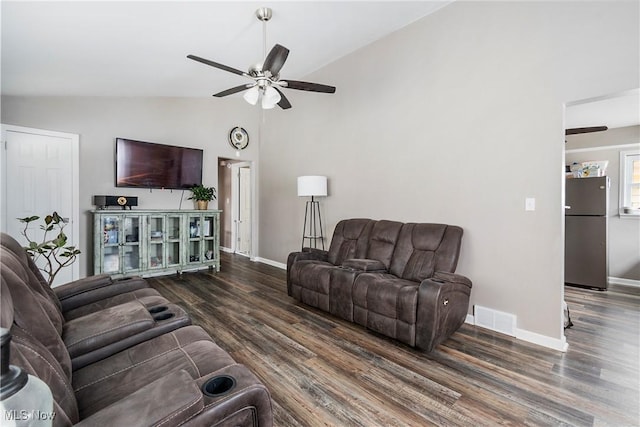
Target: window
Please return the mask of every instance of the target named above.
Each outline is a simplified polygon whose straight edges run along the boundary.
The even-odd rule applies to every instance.
[[[620,215],[640,215],[640,150],[634,150],[632,151],[622,151],[620,154]]]

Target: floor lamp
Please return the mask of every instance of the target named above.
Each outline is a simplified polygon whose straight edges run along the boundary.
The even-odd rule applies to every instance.
[[[327,176],[301,176],[297,178],[298,197],[311,197],[311,200],[306,202],[305,211],[305,217],[303,229],[302,248],[305,248],[305,240],[309,241],[308,247],[318,248],[318,239],[324,251],[324,240],[322,223],[320,211],[319,201],[315,200],[315,197],[322,196],[327,196]]]

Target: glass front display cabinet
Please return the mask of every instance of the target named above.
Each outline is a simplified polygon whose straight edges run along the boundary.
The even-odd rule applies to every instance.
[[[119,211],[97,210],[94,213],[94,227],[95,259],[94,274],[106,273],[115,276],[147,275],[175,273],[202,268],[215,268],[218,272],[220,268],[219,249],[219,210],[199,211],[195,210],[165,211]]]

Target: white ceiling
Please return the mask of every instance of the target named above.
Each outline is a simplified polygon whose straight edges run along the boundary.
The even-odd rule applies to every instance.
[[[267,50],[277,42],[292,51],[281,73],[283,78],[305,80],[306,75],[445,6],[453,1],[266,1],[262,2],[246,1],[51,1],[39,2],[2,0],[1,5],[1,90],[3,95],[48,96],[146,96],[209,97],[214,93],[247,82],[242,77],[189,60],[185,55],[194,54],[244,71],[263,58],[262,24],[254,15],[255,10],[264,6],[273,8],[273,18],[267,25]],[[602,97],[575,103],[567,107],[565,120],[567,128],[605,125],[611,128],[640,124],[639,90],[610,97]]]
[[[148,1],[136,2],[120,1],[44,2],[2,1],[2,95],[82,96],[153,96],[208,97],[216,92],[248,82],[241,77],[186,59],[187,54],[194,54],[244,71],[263,58],[262,25],[253,12],[263,6],[273,8],[273,18],[267,23],[267,49],[278,43],[290,49],[290,54],[281,74],[283,78],[304,80],[304,76],[331,62],[415,21],[450,3],[452,1],[392,1],[356,2],[299,1],[295,2],[201,1]]]
[[[565,128],[573,128],[597,126],[606,126],[610,128],[614,128],[637,125],[640,124],[640,89],[635,89],[621,93],[608,95],[576,102],[567,105],[565,113]]]

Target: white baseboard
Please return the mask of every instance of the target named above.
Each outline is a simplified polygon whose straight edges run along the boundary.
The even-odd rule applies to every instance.
[[[608,277],[608,284],[626,285],[624,286],[640,287],[640,280],[636,280],[623,278],[611,277],[612,276]]]
[[[518,328],[513,324],[513,329],[503,326],[510,326],[505,323],[508,319],[510,325],[512,320],[517,321],[516,316],[482,307],[485,312],[485,318],[488,311],[494,313],[497,317],[498,323],[503,323],[500,327],[503,331],[493,327],[489,324],[477,325],[475,315],[467,314],[465,323],[491,330],[495,332],[502,333],[509,336],[513,336],[517,339],[521,340],[562,352],[566,352],[568,348],[568,344],[564,335],[559,339],[554,338],[526,330]],[[508,316],[514,316],[512,319]],[[474,305],[474,312],[476,307]]]
[[[564,335],[563,335],[561,339],[557,339],[536,333],[522,329],[516,328],[516,338],[525,341],[538,345],[562,352],[566,352],[568,348],[568,344]]]
[[[255,262],[260,262],[269,265],[286,270],[287,267],[286,264],[275,261],[272,260],[259,257],[251,258],[253,259],[251,260]]]
[[[230,253],[234,253],[234,251],[232,249],[224,247],[221,246],[220,249],[223,252]]]

